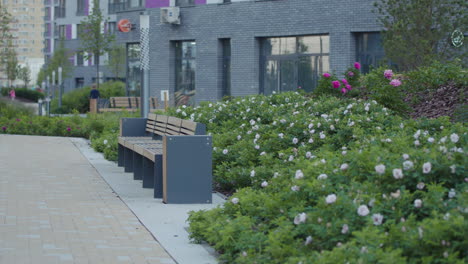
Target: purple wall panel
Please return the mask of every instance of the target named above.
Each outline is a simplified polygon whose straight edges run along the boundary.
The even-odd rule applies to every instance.
[[[66,25],[66,39],[68,40],[72,39],[72,25],[70,24],[68,25]]]
[[[75,56],[73,55],[69,57],[69,62],[70,60],[71,65],[75,65]]]
[[[47,32],[48,32],[47,36],[50,37],[52,35],[51,28],[51,23],[47,23]]]
[[[156,8],[165,7],[169,7],[170,3],[170,0],[146,0],[145,7],[148,8]]]
[[[47,41],[46,39],[47,43],[47,48],[46,52],[50,53],[51,51],[51,42],[49,38]]]
[[[197,5],[206,4],[206,0],[195,0],[195,4]]]
[[[92,56],[88,58],[88,66],[92,66],[92,61],[93,57]]]

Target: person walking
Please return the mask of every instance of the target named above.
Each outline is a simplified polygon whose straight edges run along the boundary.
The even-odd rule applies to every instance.
[[[9,91],[9,95],[11,100],[15,100],[16,96],[15,90],[13,88]]]
[[[97,87],[96,84],[92,84],[89,99],[90,97],[90,112],[93,113],[97,113],[98,111],[98,101],[100,97],[100,93],[98,89],[97,91]]]

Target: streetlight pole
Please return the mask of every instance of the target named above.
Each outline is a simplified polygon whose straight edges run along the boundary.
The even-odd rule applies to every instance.
[[[52,96],[50,97],[54,97],[55,95],[55,90],[56,86],[55,88],[56,80],[56,73],[54,69],[52,72],[52,85],[51,83],[52,89]]]
[[[62,89],[62,67],[58,67],[58,82],[59,96],[58,105],[60,109],[62,106],[62,92],[63,94]]]
[[[140,67],[143,71],[141,98],[141,116],[147,118],[149,111],[149,68],[150,70],[149,63],[149,35],[150,17],[146,14],[142,14],[140,17],[140,43],[141,47],[140,58]]]

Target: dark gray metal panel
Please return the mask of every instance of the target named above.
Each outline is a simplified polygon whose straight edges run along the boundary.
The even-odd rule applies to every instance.
[[[142,160],[142,156],[135,152],[133,152],[133,166],[134,180],[142,180],[142,165],[143,167]]]
[[[119,167],[123,167],[124,165],[124,149],[125,149],[122,145],[118,144],[118,165]]]
[[[212,140],[211,136],[167,136],[163,139],[165,144],[165,150],[163,160],[163,201],[166,203],[212,203]]]
[[[142,172],[143,184],[143,188],[145,188],[147,181],[148,183],[148,178],[152,178],[154,179],[154,163],[150,160],[145,157],[143,157],[142,162]],[[153,188],[153,186],[150,187]],[[152,181],[154,182],[154,180]]]
[[[127,148],[125,148],[124,153],[124,164],[125,172],[133,172],[133,151]]]
[[[197,123],[196,129],[195,131],[195,135],[206,135],[206,125],[201,123]]]
[[[155,161],[153,169],[154,173],[153,175],[154,177],[153,188],[154,186],[154,198],[162,198],[163,196],[163,162],[162,164],[163,159],[162,155],[155,155]]]
[[[120,136],[145,136],[146,134],[146,118],[122,118],[121,121],[121,127]]]

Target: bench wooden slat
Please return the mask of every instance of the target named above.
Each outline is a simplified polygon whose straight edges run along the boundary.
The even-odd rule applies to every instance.
[[[182,120],[182,122],[181,126],[186,129],[188,130],[195,131],[197,126],[197,123],[189,120]]]

